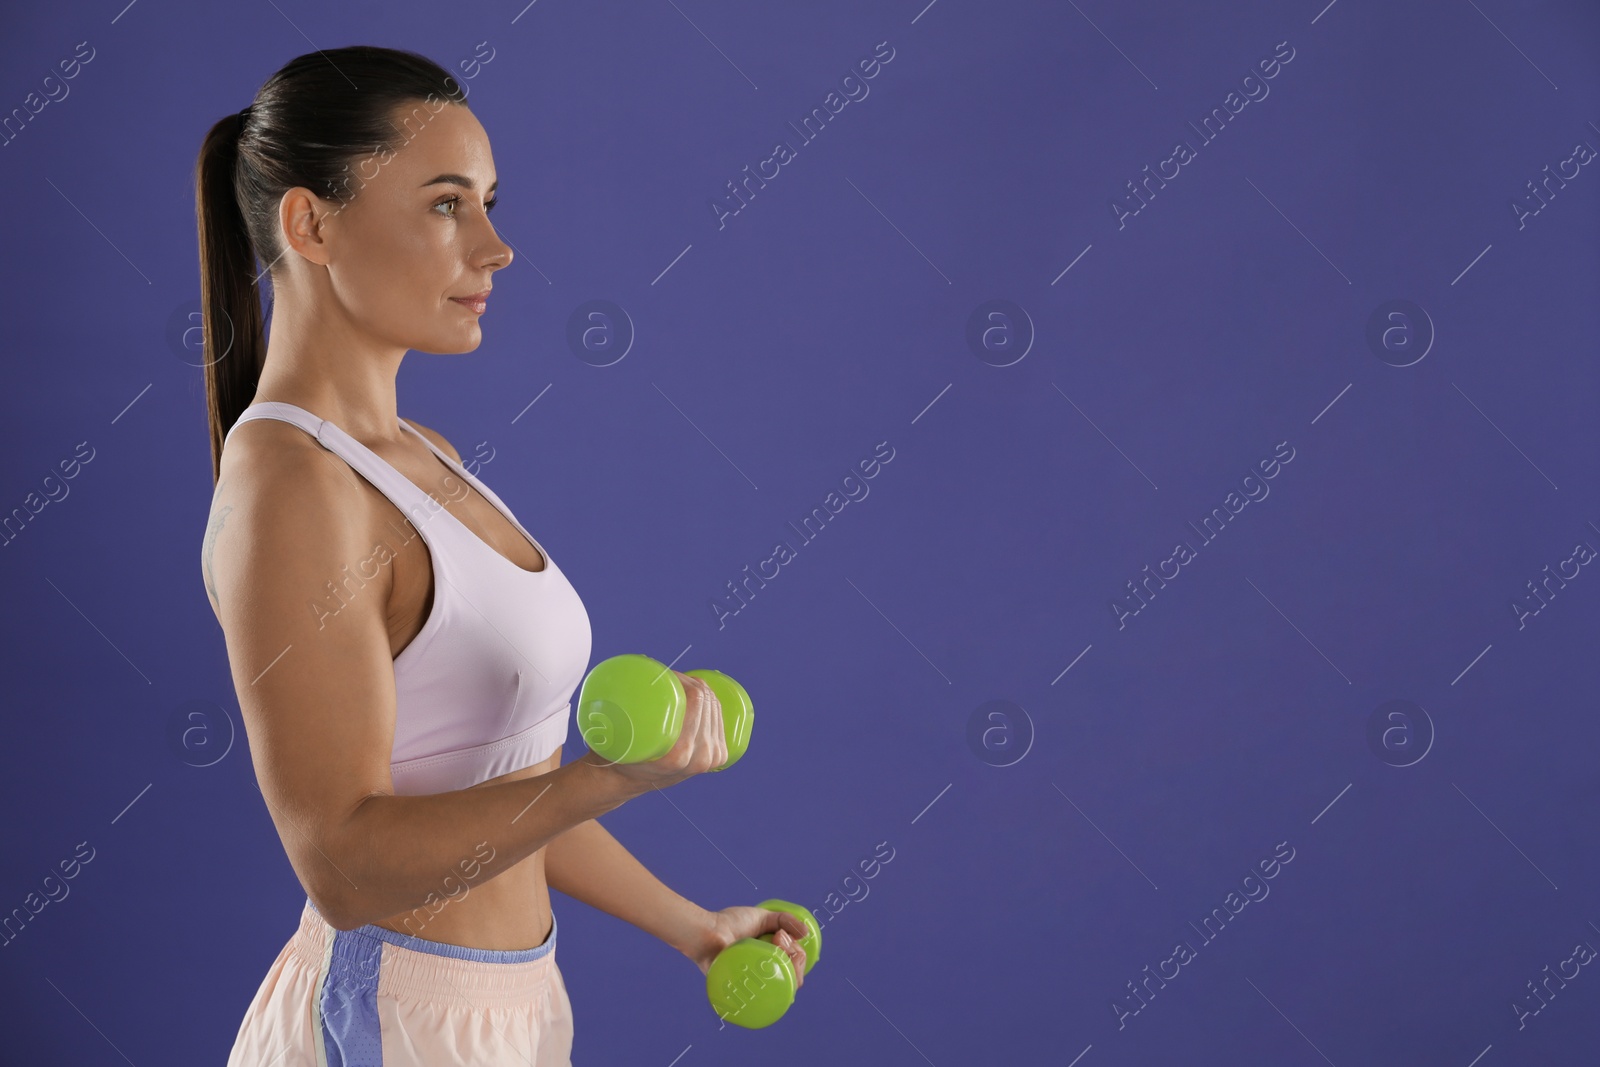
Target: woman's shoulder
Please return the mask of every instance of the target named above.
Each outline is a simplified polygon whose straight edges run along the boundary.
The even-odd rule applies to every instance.
[[[308,560],[337,574],[339,561],[367,540],[375,522],[368,494],[346,464],[329,454],[315,439],[289,423],[261,418],[230,438],[222,456],[201,551],[202,569],[214,611],[226,596],[226,587],[265,575],[279,574]]]
[[[313,436],[295,424],[276,419],[264,418],[249,420],[229,435],[221,457],[213,500],[213,508],[227,496],[249,498],[252,502],[274,500],[293,507],[328,503],[327,494],[337,494],[340,486],[350,486],[349,468],[341,461],[330,463],[328,450]]]

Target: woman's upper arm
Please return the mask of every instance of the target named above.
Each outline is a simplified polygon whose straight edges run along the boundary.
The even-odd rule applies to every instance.
[[[286,424],[240,431],[226,453],[203,552],[207,582],[214,595],[258,783],[288,856],[307,893],[325,914],[333,914],[347,894],[359,889],[360,875],[348,851],[341,863],[342,827],[361,802],[374,793],[393,793],[388,763],[393,741],[396,697],[386,609],[392,577],[389,555],[371,541],[368,500],[354,472]]]

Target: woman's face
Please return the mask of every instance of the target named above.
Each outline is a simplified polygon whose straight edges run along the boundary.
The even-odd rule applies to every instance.
[[[336,202],[327,229],[326,265],[336,300],[363,330],[394,346],[434,353],[458,353],[474,350],[482,340],[478,312],[453,298],[477,295],[492,287],[492,274],[512,262],[512,251],[497,235],[486,214],[494,204],[497,179],[486,131],[467,107],[416,100],[397,108],[392,117],[398,133],[393,154],[371,154],[352,163],[348,182],[357,195],[341,209]],[[489,297],[486,304],[492,308],[499,297]]]

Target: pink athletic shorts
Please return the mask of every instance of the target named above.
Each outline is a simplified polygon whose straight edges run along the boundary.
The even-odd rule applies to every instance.
[[[468,1064],[478,1067],[569,1067],[574,1030],[570,1002],[555,958],[556,924],[543,945],[525,950],[481,950],[425,940],[369,924],[346,932],[330,927],[308,900],[302,911],[299,927],[278,955],[248,1007],[227,1063],[229,1067],[414,1067]]]

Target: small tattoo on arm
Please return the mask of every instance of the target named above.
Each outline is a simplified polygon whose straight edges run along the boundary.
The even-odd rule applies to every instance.
[[[212,558],[216,542],[227,516],[233,509],[233,505],[225,505],[214,511],[205,536],[203,548],[203,560],[205,583],[209,597],[215,609],[220,610],[220,602],[216,589],[212,566]],[[226,482],[218,485],[218,493]]]

